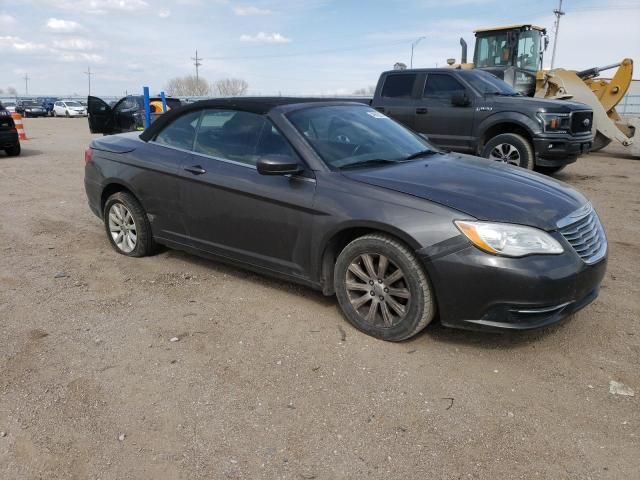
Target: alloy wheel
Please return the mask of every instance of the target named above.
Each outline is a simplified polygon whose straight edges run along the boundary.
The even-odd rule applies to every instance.
[[[362,319],[373,325],[385,328],[390,328],[402,322],[408,312],[411,299],[411,294],[406,281],[404,272],[390,259],[384,255],[372,253],[365,253],[356,257],[350,264],[346,273],[346,288],[349,301],[354,309]]]
[[[519,150],[514,146],[508,143],[500,143],[493,148],[490,153],[489,158],[490,159],[514,165],[519,166],[521,161],[521,156]]]
[[[114,203],[109,210],[108,219],[109,231],[114,243],[119,249],[125,253],[130,253],[135,249],[137,242],[137,228],[133,217],[131,213],[123,203]]]

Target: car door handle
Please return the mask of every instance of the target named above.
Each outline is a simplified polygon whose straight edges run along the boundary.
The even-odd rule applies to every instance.
[[[426,107],[417,107],[415,111],[416,114],[426,114],[428,111]]]
[[[207,170],[203,169],[200,165],[193,165],[195,166],[185,167],[184,166],[184,170],[189,172],[195,175],[201,175],[207,172],[205,171]]]

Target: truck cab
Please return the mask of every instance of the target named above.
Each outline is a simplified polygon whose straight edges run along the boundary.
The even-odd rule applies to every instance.
[[[580,103],[525,97],[503,81],[487,71],[443,68],[429,69],[397,70],[385,72],[380,77],[372,103],[373,107],[428,138],[434,144],[446,149],[480,156],[552,174],[575,160],[580,154],[588,152],[592,142],[591,125],[593,113],[589,107]]]

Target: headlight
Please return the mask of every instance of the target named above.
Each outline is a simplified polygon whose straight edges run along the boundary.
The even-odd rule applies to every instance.
[[[520,257],[533,254],[560,254],[564,251],[560,243],[545,232],[536,228],[512,224],[466,221],[454,221],[457,227],[475,246],[489,253],[511,257]]]
[[[540,120],[543,127],[544,132],[557,133],[567,133],[570,129],[570,115],[563,113],[538,113],[537,115]]]

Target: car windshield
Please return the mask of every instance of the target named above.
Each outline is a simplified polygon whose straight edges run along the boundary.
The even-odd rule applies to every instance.
[[[82,106],[79,102],[73,101],[69,101],[65,102],[66,106],[71,107],[82,107]]]
[[[319,105],[291,112],[287,117],[298,131],[302,134],[325,163],[332,168],[354,168],[360,166],[370,166],[407,161],[437,152],[436,148],[430,145],[426,140],[397,123],[378,111],[362,105],[323,106]]]
[[[490,73],[478,70],[459,70],[459,75],[482,94],[493,94],[515,96],[520,94],[504,81],[491,74]]]

